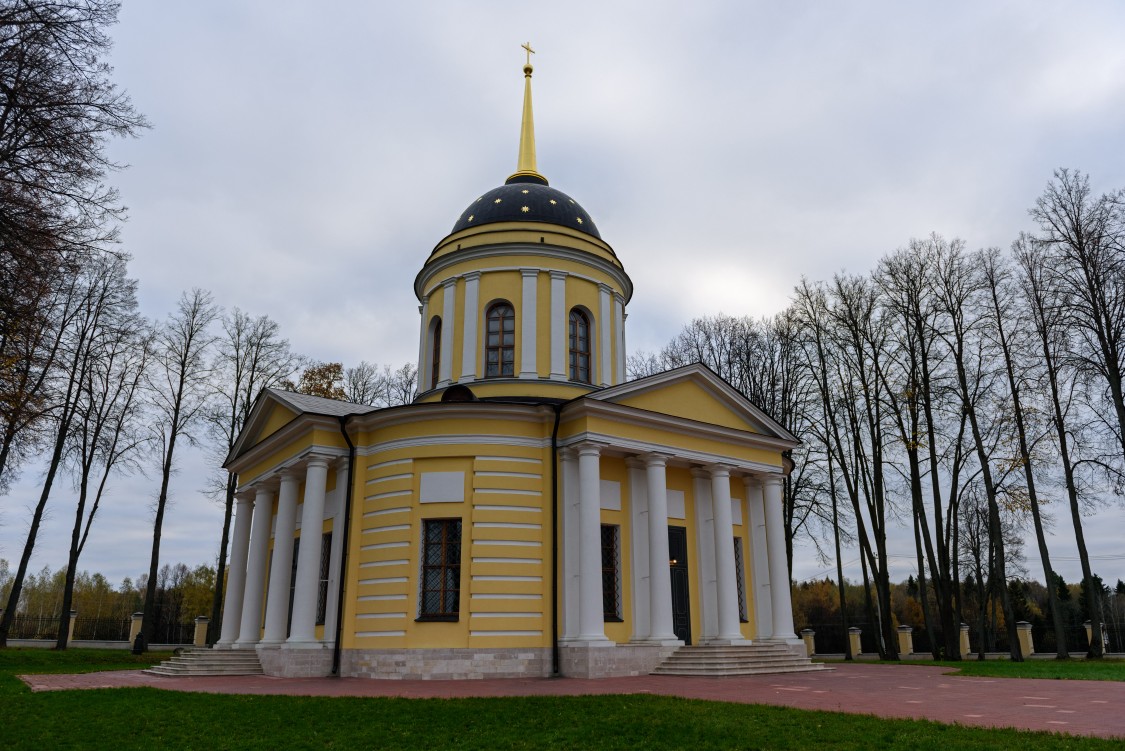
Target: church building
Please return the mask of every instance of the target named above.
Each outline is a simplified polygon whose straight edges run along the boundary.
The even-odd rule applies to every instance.
[[[650,673],[684,646],[774,644],[804,656],[803,645],[794,633],[783,524],[782,486],[795,437],[706,367],[694,365],[627,382],[625,314],[634,289],[624,265],[583,207],[537,171],[529,62],[526,66],[518,168],[503,184],[473,198],[425,260],[414,282],[420,312],[417,398],[409,405],[379,408],[271,389],[262,392],[225,465],[240,480],[221,633],[216,649],[255,649],[266,674],[285,676],[337,675],[382,678],[613,676]]]

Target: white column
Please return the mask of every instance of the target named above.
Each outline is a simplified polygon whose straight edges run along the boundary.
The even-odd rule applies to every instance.
[[[600,330],[596,347],[597,357],[597,364],[601,386],[606,386],[612,384],[612,348],[611,344],[612,328],[611,306],[612,290],[607,284],[599,284],[599,312]]]
[[[744,481],[747,493],[748,522],[750,537],[751,582],[758,639],[770,638],[772,634],[772,611],[769,576],[769,562],[766,536],[762,486],[757,477],[745,476]]]
[[[782,477],[775,475],[769,475],[762,479],[766,523],[767,545],[769,557],[773,624],[773,639],[796,639],[793,622],[790,584],[788,572],[783,522]]]
[[[651,624],[650,640],[664,642],[677,640],[673,627],[669,555],[666,468],[666,456],[650,454],[644,457],[649,511],[648,520]]]
[[[615,385],[626,381],[626,359],[624,337],[624,324],[625,320],[624,305],[624,299],[622,295],[614,293],[614,315],[616,359]]]
[[[537,287],[539,270],[535,269],[521,269],[522,281],[521,316],[521,368],[519,376],[523,378],[538,378],[536,359],[537,351]]]
[[[691,472],[695,527],[695,536],[698,554],[695,579],[698,593],[700,630],[697,637],[698,643],[706,643],[716,640],[719,634],[718,615],[718,594],[716,584],[717,571],[714,547],[714,514],[710,473],[701,467],[692,467]]]
[[[455,317],[456,278],[443,282],[443,301],[442,334],[440,345],[439,386],[449,386],[452,381],[453,338],[456,330]]]
[[[429,371],[430,343],[428,339],[429,325],[428,297],[423,299],[422,304],[418,307],[421,318],[417,381],[417,394],[429,389],[428,375]]]
[[[566,307],[566,296],[565,289],[567,272],[553,270],[549,272],[551,281],[550,313],[551,317],[550,332],[550,349],[551,353],[550,378],[564,380],[569,378],[567,363],[569,332],[569,313]]]
[[[631,642],[646,642],[652,633],[651,619],[650,543],[649,536],[649,506],[645,463],[638,458],[626,458],[629,492],[629,508],[632,534],[630,540],[632,571],[630,593],[632,597],[632,625]]]
[[[716,561],[716,577],[718,628],[718,641],[743,642],[738,616],[738,598],[734,556],[729,467],[713,465],[710,469],[714,526],[714,541]]]
[[[582,444],[577,447],[578,458],[579,492],[580,573],[579,588],[579,639],[584,642],[608,642],[604,629],[604,611],[603,607],[600,514],[600,447],[592,444]]]
[[[235,646],[239,648],[253,648],[258,642],[261,635],[263,605],[268,545],[273,512],[273,490],[260,486],[255,495],[251,537],[249,548],[246,579],[239,636]]]
[[[253,511],[253,498],[249,493],[243,492],[236,496],[235,521],[231,544],[231,550],[224,601],[223,619],[220,638],[216,646],[231,648],[238,638],[241,621],[242,606],[244,597],[247,561],[251,528],[251,518]]]
[[[579,618],[580,604],[579,584],[580,580],[581,538],[579,526],[579,481],[577,455],[570,447],[560,450],[563,502],[563,535],[562,540],[563,564],[563,624],[562,639],[568,641],[577,640],[580,632]]]
[[[300,541],[296,573],[291,632],[286,644],[298,647],[316,644],[315,633],[316,610],[320,575],[321,542],[328,462],[321,458],[309,459],[306,474]]]
[[[477,369],[478,336],[478,321],[480,314],[478,308],[480,271],[474,271],[464,274],[465,284],[464,301],[462,311],[462,330],[463,344],[460,383],[475,381]]]
[[[298,478],[292,474],[286,474],[281,477],[278,499],[278,508],[274,529],[274,543],[266,608],[265,628],[261,644],[279,644],[285,641],[287,628],[289,597],[292,575],[292,562],[297,500]]]
[[[324,632],[326,640],[335,640],[339,598],[339,591],[343,551],[344,517],[346,506],[348,464],[345,460],[337,464],[335,489],[333,493],[334,502],[332,513],[333,518],[329,564]]]

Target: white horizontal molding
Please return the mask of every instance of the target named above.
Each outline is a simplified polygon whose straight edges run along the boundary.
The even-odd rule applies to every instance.
[[[355,635],[357,637],[400,637],[405,636],[405,630],[396,630],[394,631],[357,631]]]

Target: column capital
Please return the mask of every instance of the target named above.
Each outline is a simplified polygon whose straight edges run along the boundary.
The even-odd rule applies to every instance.
[[[760,477],[760,481],[763,486],[780,486],[784,480],[783,476],[776,474],[769,474]]]
[[[472,270],[474,271],[469,271],[462,274],[461,277],[467,281],[471,281],[478,280],[481,276],[482,272],[478,270]]]
[[[755,475],[751,474],[744,474],[742,478],[744,485],[749,488],[752,487],[757,487],[761,485],[761,478]]]
[[[712,478],[719,477],[725,477],[729,478],[732,469],[732,466],[724,464],[711,464],[704,467]]]
[[[639,458],[643,461],[646,467],[662,466],[666,466],[670,456],[666,454],[656,452],[652,452],[640,456]]]
[[[625,302],[625,298],[621,293],[614,291],[613,294],[615,301],[624,306]]]
[[[577,458],[577,453],[574,447],[567,446],[559,448],[559,457],[565,460],[573,460]]]
[[[327,469],[331,462],[331,457],[317,455],[313,455],[308,458],[305,464],[306,470],[315,467],[322,467]]]
[[[456,286],[457,282],[457,277],[452,277],[454,278],[447,279],[442,282],[443,288],[448,289]]]
[[[646,466],[646,462],[639,456],[629,456],[624,459],[625,464],[628,468],[635,469],[644,469]]]
[[[598,285],[599,291],[606,294],[612,295],[614,292],[613,288],[610,285],[603,282],[599,282]]]
[[[537,268],[521,268],[520,271],[522,277],[537,277],[541,270]]]
[[[256,495],[255,489],[251,486],[247,486],[238,490],[235,494],[235,502],[240,505],[247,504],[252,504]]]
[[[573,446],[573,448],[579,456],[591,456],[589,455],[599,456],[606,445],[601,443],[590,441],[584,441]]]
[[[568,276],[570,272],[558,270],[549,270],[549,275],[552,280],[564,280]]]

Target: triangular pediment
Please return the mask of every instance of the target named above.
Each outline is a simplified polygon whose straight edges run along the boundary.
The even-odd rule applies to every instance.
[[[693,364],[609,388],[590,394],[588,398],[664,415],[750,432],[778,439],[796,441],[795,437],[772,418],[712,371],[701,364]]]
[[[271,388],[263,390],[259,395],[244,426],[227,457],[225,465],[304,415],[309,414],[336,418],[348,415],[369,412],[376,408],[369,406],[280,390]]]

